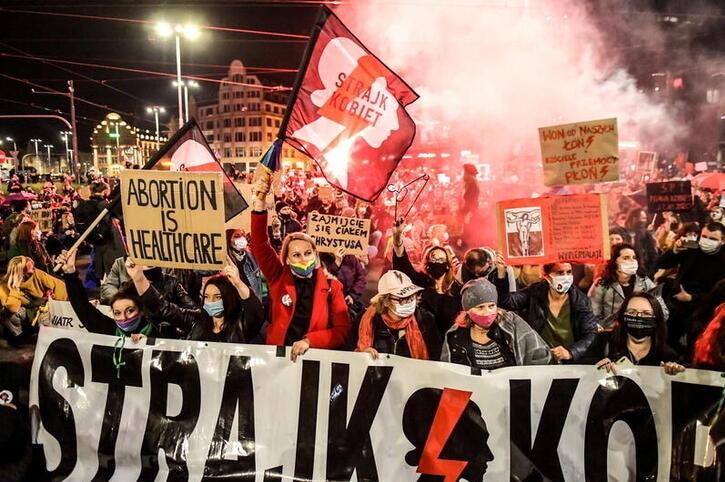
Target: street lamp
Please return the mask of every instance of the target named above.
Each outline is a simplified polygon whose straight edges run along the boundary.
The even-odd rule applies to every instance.
[[[72,166],[72,161],[71,154],[72,150],[69,150],[68,141],[72,135],[72,131],[60,131],[61,137],[65,144],[66,159],[68,166]],[[59,159],[59,173],[61,169],[61,163]],[[72,167],[71,168],[72,173]]]
[[[184,123],[184,117],[182,95],[181,57],[180,48],[180,39],[182,35],[187,39],[192,40],[198,36],[200,32],[198,26],[191,24],[183,25],[177,24],[173,26],[167,23],[158,23],[156,26],[157,33],[163,37],[174,35],[175,37],[176,60],[177,74],[178,111],[179,117],[179,129]]]
[[[6,140],[13,143],[13,151],[17,151],[17,148],[16,143],[14,139],[10,137],[6,137]]]
[[[42,139],[36,139],[30,139],[30,142],[33,142],[35,146],[35,156],[37,161],[39,162],[39,156],[38,147],[38,143],[42,142]]]
[[[159,130],[159,112],[165,113],[165,109],[161,106],[154,106],[146,108],[148,113],[154,112],[155,123],[156,145],[156,150],[159,151],[159,139],[160,135]]]
[[[50,144],[47,144],[43,146],[46,147],[47,151],[48,172],[50,172],[51,168],[51,149],[55,147],[54,146]]]
[[[185,118],[187,122],[190,120],[189,107],[189,87],[197,88],[199,84],[191,79],[186,81],[182,81],[182,83],[184,94],[184,102]],[[174,80],[173,85],[178,87],[178,82]]]

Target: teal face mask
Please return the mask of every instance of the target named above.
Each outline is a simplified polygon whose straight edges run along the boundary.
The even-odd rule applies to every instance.
[[[204,302],[203,308],[210,316],[215,317],[220,317],[224,314],[224,310],[223,299],[218,301],[210,302]]]

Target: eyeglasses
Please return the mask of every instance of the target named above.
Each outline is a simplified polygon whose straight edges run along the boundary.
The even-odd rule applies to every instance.
[[[432,257],[427,260],[431,263],[445,263],[447,262],[447,258],[445,257]]]
[[[405,298],[396,298],[391,296],[390,299],[394,302],[400,304],[406,304],[411,302],[416,299],[416,293]]]
[[[635,317],[653,317],[654,313],[651,311],[639,311],[631,309],[627,309],[625,312],[625,315]]]

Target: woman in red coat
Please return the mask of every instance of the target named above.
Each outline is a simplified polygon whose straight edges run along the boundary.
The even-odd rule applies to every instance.
[[[267,175],[257,179],[254,186],[255,194],[252,204],[250,249],[267,281],[269,287],[270,323],[266,335],[266,344],[292,346],[291,358],[294,362],[298,356],[303,354],[310,348],[336,349],[343,345],[350,329],[350,321],[342,285],[337,279],[328,279],[320,265],[314,239],[301,232],[291,233],[284,239],[279,257],[271,245],[267,231],[267,213],[264,199],[271,186],[271,177]]]

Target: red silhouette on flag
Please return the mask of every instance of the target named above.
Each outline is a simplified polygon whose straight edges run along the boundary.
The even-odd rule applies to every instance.
[[[280,131],[287,143],[316,161],[326,179],[335,187],[365,201],[373,202],[386,186],[391,175],[415,137],[415,124],[404,108],[419,97],[406,83],[372,54],[365,47],[328,8],[324,7],[321,17],[312,36],[305,61],[293,93],[287,119]]]

